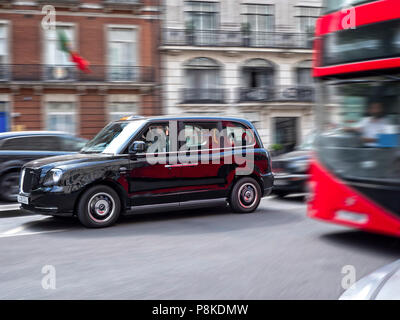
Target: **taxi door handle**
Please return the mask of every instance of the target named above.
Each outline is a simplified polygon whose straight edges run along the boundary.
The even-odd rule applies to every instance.
[[[187,167],[191,167],[199,165],[197,164],[199,163],[195,163],[191,164],[177,164],[169,165],[165,165],[165,167],[170,169],[172,168]]]

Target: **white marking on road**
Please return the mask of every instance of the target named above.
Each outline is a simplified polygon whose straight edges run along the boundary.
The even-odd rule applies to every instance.
[[[12,235],[20,232],[24,230],[25,228],[24,226],[20,226],[20,227],[15,228],[7,231],[2,234],[4,235]]]
[[[8,205],[1,205],[0,208],[0,212],[9,211],[13,211],[20,210],[21,208],[20,204],[10,204]]]
[[[0,235],[0,238],[6,238],[10,237],[25,236],[41,234],[52,233],[68,231],[68,229],[60,229],[58,230],[52,230],[36,232],[16,233],[18,234],[8,234],[4,233]]]
[[[46,230],[42,231],[38,231],[30,232],[26,229],[31,226],[36,224],[43,220],[48,219],[48,217],[47,216],[43,216],[38,219],[33,220],[25,223],[20,226],[11,229],[0,233],[0,238],[12,237],[19,236],[23,236],[39,234],[48,233],[67,231],[67,229]],[[27,232],[22,232],[25,231]]]

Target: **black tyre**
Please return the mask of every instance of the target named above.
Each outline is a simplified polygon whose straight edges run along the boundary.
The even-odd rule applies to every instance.
[[[239,213],[249,213],[253,212],[258,208],[261,198],[261,189],[259,184],[254,178],[246,177],[248,178],[243,178],[237,181],[233,187],[230,197],[230,205],[233,211]]]
[[[0,195],[1,199],[10,202],[16,202],[19,191],[19,185],[20,173],[18,172],[10,172],[3,175],[0,179]]]
[[[121,208],[121,203],[118,195],[112,188],[102,185],[96,186],[89,189],[83,194],[78,203],[77,214],[79,220],[86,228],[101,228],[113,225],[117,220],[120,214]]]

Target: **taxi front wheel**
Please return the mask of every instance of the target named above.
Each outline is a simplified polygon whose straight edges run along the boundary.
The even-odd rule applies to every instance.
[[[117,220],[121,211],[121,203],[118,195],[112,188],[102,185],[95,186],[87,190],[82,196],[79,201],[77,213],[78,219],[85,227],[92,228],[101,228],[113,225]]]

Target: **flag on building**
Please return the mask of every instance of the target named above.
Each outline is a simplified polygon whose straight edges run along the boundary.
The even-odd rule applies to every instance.
[[[76,51],[72,50],[71,44],[64,30],[57,30],[57,32],[59,43],[59,48],[67,54],[68,54],[71,60],[71,61],[75,63],[78,69],[84,72],[89,73],[90,71],[89,67],[90,63],[78,54]]]

